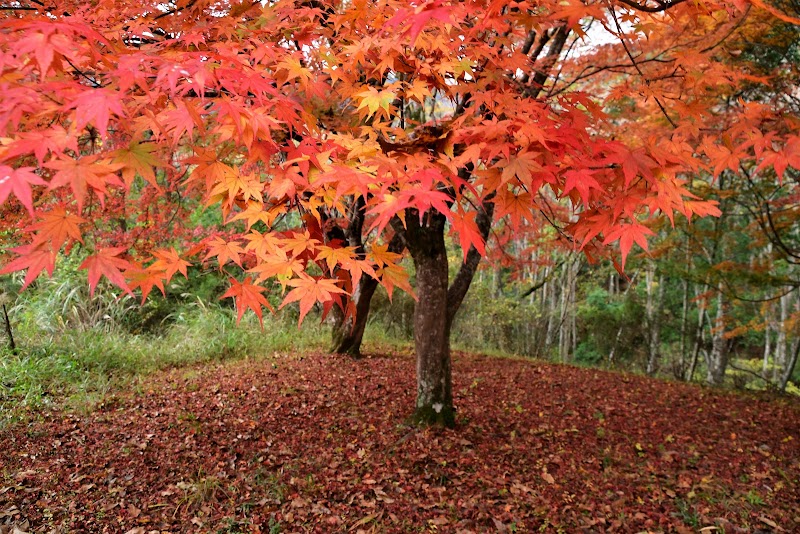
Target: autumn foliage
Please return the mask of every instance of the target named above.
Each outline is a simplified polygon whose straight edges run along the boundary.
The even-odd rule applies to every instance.
[[[618,245],[621,270],[634,244],[646,249],[650,222],[660,217],[715,215],[717,208],[692,193],[692,179],[743,167],[783,174],[787,166],[800,167],[800,144],[795,121],[773,103],[743,102],[721,116],[717,104],[746,83],[770,84],[769,77],[730,67],[729,38],[755,20],[797,21],[765,1],[488,1],[335,1],[213,2],[207,0],[58,2],[24,0],[3,11],[0,32],[0,195],[3,223],[14,244],[0,273],[26,270],[25,285],[55,268],[58,254],[80,244],[89,254],[82,265],[92,289],[103,278],[127,292],[139,292],[143,298],[191,265],[214,264],[228,273],[239,316],[249,308],[261,318],[268,291],[283,291],[283,305],[299,301],[301,318],[317,303],[353,311],[348,301],[364,275],[377,280],[391,293],[395,287],[411,292],[408,275],[388,243],[399,234],[422,271],[441,232],[450,232],[463,251],[466,287],[484,248],[490,222],[504,220],[513,232],[552,224],[564,243],[594,256],[609,245]],[[225,228],[201,231],[191,226],[188,215],[203,205],[221,210]],[[447,296],[456,310],[464,293]]]

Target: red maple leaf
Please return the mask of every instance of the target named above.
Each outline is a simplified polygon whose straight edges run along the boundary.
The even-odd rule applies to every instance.
[[[646,251],[648,248],[646,235],[654,235],[653,231],[641,224],[634,222],[627,224],[622,224],[611,229],[605,236],[603,243],[605,246],[619,239],[621,254],[621,267],[624,272],[626,260],[630,250],[634,242]]]
[[[50,182],[50,188],[54,189],[65,185],[69,185],[81,211],[85,200],[90,188],[95,191],[102,202],[107,191],[107,185],[123,185],[123,183],[115,173],[125,166],[122,164],[99,161],[96,156],[89,156],[78,159],[65,158],[51,161],[44,165],[48,168],[57,170]]]
[[[78,269],[88,269],[88,280],[90,288],[90,295],[92,296],[101,276],[105,276],[114,285],[122,289],[127,293],[132,295],[131,290],[126,281],[122,271],[132,268],[130,262],[117,256],[127,251],[127,247],[113,247],[111,248],[103,248],[85,259]]]
[[[403,35],[408,34],[410,38],[411,43],[415,44],[418,36],[429,22],[434,19],[446,23],[451,21],[451,7],[441,7],[441,2],[435,1],[433,2],[427,2],[415,9],[402,9],[398,11],[396,15],[386,22],[385,28],[392,29],[398,26],[404,22],[407,22],[407,27],[402,33]]]
[[[92,88],[84,91],[80,94],[68,105],[67,109],[75,109],[75,127],[80,130],[90,123],[94,125],[102,136],[106,136],[110,115],[113,114],[120,118],[126,116],[122,104],[122,95],[105,88]]]
[[[12,191],[17,198],[33,217],[33,203],[31,185],[45,185],[46,183],[42,178],[32,172],[30,167],[23,167],[15,169],[4,165],[0,165],[0,204],[4,203]]]
[[[23,270],[27,270],[25,278],[21,289],[25,289],[29,284],[35,280],[42,271],[46,270],[51,277],[55,267],[56,253],[49,242],[42,242],[26,245],[12,249],[12,251],[20,256],[7,264],[0,272],[0,274],[7,274]]]

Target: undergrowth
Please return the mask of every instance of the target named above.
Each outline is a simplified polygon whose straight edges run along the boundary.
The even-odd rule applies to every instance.
[[[234,311],[218,307],[197,307],[185,311],[161,334],[136,334],[117,328],[112,329],[98,328],[45,334],[20,327],[17,332],[18,353],[14,355],[5,347],[0,355],[0,403],[5,417],[12,416],[15,409],[32,409],[67,399],[76,404],[91,404],[130,379],[167,368],[188,366],[206,362],[249,357],[257,358],[279,352],[312,350],[324,347],[327,340],[327,331],[323,327],[310,324],[299,330],[287,324],[284,318],[268,318],[262,329],[255,317],[246,317],[237,325]]]

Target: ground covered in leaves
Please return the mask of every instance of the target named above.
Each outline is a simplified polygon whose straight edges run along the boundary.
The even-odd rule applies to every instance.
[[[0,521],[0,531],[47,532],[265,532],[639,532],[694,532],[709,526],[708,532],[797,532],[800,528],[800,408],[796,401],[720,392],[647,378],[519,360],[455,354],[454,385],[460,428],[452,430],[414,428],[404,423],[414,398],[414,360],[409,353],[354,360],[330,355],[289,356],[173,371],[153,377],[137,391],[115,395],[90,415],[56,412],[0,430]]]

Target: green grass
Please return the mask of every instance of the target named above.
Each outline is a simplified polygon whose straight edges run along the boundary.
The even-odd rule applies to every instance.
[[[166,330],[157,334],[134,334],[123,329],[102,327],[49,331],[27,324],[17,330],[18,354],[11,354],[5,347],[0,354],[0,420],[14,418],[22,411],[40,408],[50,404],[67,404],[85,408],[101,402],[106,395],[134,378],[168,368],[189,366],[201,363],[250,357],[257,358],[280,353],[323,349],[328,343],[328,328],[308,320],[300,330],[288,317],[266,317],[263,330],[255,317],[246,315],[237,326],[233,310],[218,307],[194,306],[181,311]]]
[[[253,313],[246,313],[239,325],[229,299],[220,301],[220,277],[206,274],[175,278],[167,289],[167,298],[155,293],[144,305],[106,284],[101,284],[93,296],[89,294],[84,274],[77,269],[79,257],[62,258],[66,266],[51,278],[40,278],[27,290],[18,292],[22,280],[19,276],[0,279],[0,296],[8,305],[18,351],[13,355],[6,346],[5,336],[0,333],[0,426],[17,419],[33,415],[46,406],[62,406],[84,412],[92,410],[120,388],[138,383],[149,374],[169,368],[188,367],[209,362],[250,358],[272,358],[274,354],[327,350],[330,342],[330,329],[312,314],[297,328],[297,306],[290,306],[275,315],[266,314],[262,327]],[[364,344],[366,354],[410,349],[409,341],[397,340],[382,324],[368,326]]]

